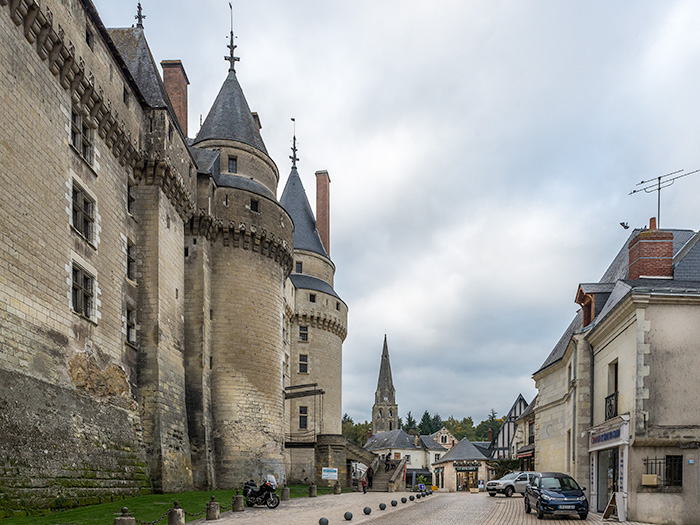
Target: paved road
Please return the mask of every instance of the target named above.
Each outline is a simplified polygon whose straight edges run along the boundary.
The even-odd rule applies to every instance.
[[[525,515],[522,497],[505,498],[500,496],[491,499],[487,494],[440,493],[404,504],[400,502],[401,497],[409,497],[409,493],[367,493],[351,493],[339,495],[331,495],[314,498],[301,498],[282,503],[278,509],[271,510],[264,508],[247,509],[242,513],[225,513],[220,521],[208,522],[223,525],[317,525],[321,517],[329,518],[329,525],[364,523],[368,525],[404,525],[408,523],[423,523],[427,525],[544,525],[548,523],[601,523],[601,514],[590,513],[588,519],[584,522],[577,517],[548,517],[539,521],[534,514]],[[350,523],[343,518],[346,511],[352,512],[353,518]],[[373,510],[369,516],[363,514],[364,506],[368,506]],[[383,511],[378,509],[381,502],[387,503],[387,509]],[[391,507],[390,502],[393,498],[399,502],[397,507]],[[625,522],[629,525],[648,525],[636,522]]]

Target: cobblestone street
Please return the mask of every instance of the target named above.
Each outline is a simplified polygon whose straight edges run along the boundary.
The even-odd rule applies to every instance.
[[[534,525],[540,523],[617,523],[616,521],[603,522],[601,514],[590,513],[587,520],[583,522],[577,517],[549,516],[539,521],[534,514],[525,514],[523,506],[523,498],[519,496],[490,498],[485,492],[477,495],[458,493],[434,494],[426,498],[401,504],[401,497],[409,497],[410,493],[369,493],[365,495],[357,493],[334,496],[330,495],[317,498],[301,498],[282,503],[278,509],[254,508],[238,514],[226,513],[218,523],[229,525],[316,525],[321,517],[326,517],[331,525],[346,523],[365,523],[375,525],[404,525],[408,523],[422,523],[432,525],[472,524],[477,525]],[[346,521],[343,516],[349,510],[353,515],[351,522]],[[363,514],[364,506],[368,506],[373,510],[369,516]],[[387,510],[378,510],[381,502],[387,503]],[[391,507],[390,503],[393,498],[399,502],[397,507]],[[629,525],[648,525],[640,522],[625,522]]]

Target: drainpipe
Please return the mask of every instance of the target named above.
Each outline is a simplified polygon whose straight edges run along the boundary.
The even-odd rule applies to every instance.
[[[576,444],[578,440],[578,433],[576,424],[577,392],[577,384],[576,380],[577,376],[577,354],[578,346],[575,338],[572,338],[573,346],[573,360],[572,381],[574,385],[573,390],[573,406],[572,429],[572,464],[575,470],[576,456]],[[573,476],[575,477],[575,471]]]

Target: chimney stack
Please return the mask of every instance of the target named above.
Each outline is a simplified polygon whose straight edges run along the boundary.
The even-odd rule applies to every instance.
[[[420,435],[415,435],[414,438],[414,445],[417,447],[421,446],[420,445]]]
[[[181,60],[164,60],[160,63],[163,70],[163,78],[164,86],[173,108],[179,125],[186,138],[188,135],[188,101],[187,94],[189,82],[183,66]]]
[[[491,442],[493,441],[493,434],[492,429],[490,426],[488,429],[488,441]]]
[[[656,218],[651,218],[649,229],[643,230],[631,240],[628,247],[629,251],[629,279],[650,278],[673,278],[673,233],[657,229]]]
[[[316,186],[316,209],[317,219],[316,223],[318,232],[326,252],[330,256],[330,179],[327,171],[323,170],[315,172],[317,185]]]

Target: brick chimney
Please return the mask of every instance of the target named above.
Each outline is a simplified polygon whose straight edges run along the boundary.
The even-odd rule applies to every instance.
[[[656,226],[656,219],[651,217],[649,229],[642,231],[629,242],[629,279],[650,278],[673,278],[673,232],[658,230]]]
[[[492,429],[490,426],[488,429],[488,441],[491,442],[493,441],[493,434]]]
[[[189,82],[183,66],[181,60],[164,60],[160,63],[163,70],[163,80],[166,91],[175,113],[179,125],[186,138],[188,134],[188,101],[187,94]]]
[[[327,171],[323,170],[315,172],[317,185],[316,186],[316,211],[317,217],[316,226],[320,237],[327,254],[330,256],[330,179]]]

